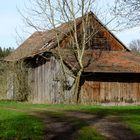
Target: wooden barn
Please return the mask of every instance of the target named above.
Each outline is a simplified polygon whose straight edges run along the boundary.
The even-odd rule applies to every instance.
[[[87,47],[85,51],[83,59],[84,67],[81,78],[80,85],[79,103],[85,104],[108,103],[118,103],[116,104],[128,103],[139,104],[140,98],[140,56],[131,52],[124,46],[122,42],[117,39],[101,22],[92,12],[89,15],[90,24],[90,28],[94,29],[96,28],[100,29],[96,35],[87,43]],[[74,89],[73,85],[74,79],[71,77],[67,76],[67,87],[63,95],[60,87],[62,81],[58,78],[61,72],[61,68],[59,59],[56,55],[55,50],[57,47],[57,43],[55,34],[53,29],[48,31],[38,32],[38,31],[34,33],[22,44],[12,53],[5,59],[8,61],[16,61],[23,60],[30,65],[28,73],[28,78],[32,90],[28,98],[29,101],[35,103],[73,103],[73,94]],[[69,35],[70,30],[68,27],[68,23],[64,23],[56,29],[65,33],[61,37],[60,44],[62,55],[63,60],[66,67],[68,71],[73,72],[78,69],[78,65],[73,54],[70,50],[70,46],[71,42]],[[80,29],[81,23],[81,18],[77,18],[77,29],[81,30]]]

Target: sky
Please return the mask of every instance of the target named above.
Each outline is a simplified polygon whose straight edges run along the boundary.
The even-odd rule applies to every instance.
[[[19,42],[19,38],[17,34],[17,31],[19,35],[25,39],[30,35],[28,34],[23,32],[24,28],[26,31],[26,27],[24,23],[23,24],[23,19],[21,15],[19,14],[18,9],[22,10],[24,7],[24,2],[29,0],[2,0],[0,3],[0,46],[2,47],[9,48],[7,47],[17,48],[19,44],[16,43]],[[135,28],[123,31],[124,32],[114,32],[115,35],[127,46],[131,41],[136,39],[140,39],[140,30],[137,26],[137,28]]]
[[[17,42],[17,40],[18,36],[16,32],[17,32],[22,35],[24,33],[20,33],[21,31],[21,29],[25,28],[25,26],[23,22],[22,16],[19,14],[18,9],[22,9],[24,4],[24,0],[2,0],[0,3],[0,46],[3,47],[7,48],[9,47],[16,48],[18,46],[16,42]]]

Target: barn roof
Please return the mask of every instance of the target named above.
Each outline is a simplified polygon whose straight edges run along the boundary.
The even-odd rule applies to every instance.
[[[37,31],[34,33],[26,40],[13,52],[7,57],[4,59],[7,61],[17,61],[21,59],[27,58],[28,57],[32,57],[43,52],[48,51],[48,48],[51,48],[57,45],[56,35],[56,31],[55,33],[54,29],[50,29],[52,30],[44,31]],[[58,33],[60,31],[61,38],[65,37],[68,32],[70,31],[68,23],[64,23],[62,24],[55,29]],[[77,26],[81,21],[81,17],[79,18],[77,18]]]
[[[90,13],[93,17],[103,28],[110,37],[111,35],[111,41],[112,39],[122,48],[118,51],[107,51],[87,50],[85,51],[83,59],[84,69],[85,72],[109,72],[134,73],[140,73],[140,56],[136,54],[132,53],[124,46],[122,42],[121,42],[108,30],[106,26],[104,26],[96,16],[92,13]],[[43,54],[45,52],[50,51],[54,53],[55,55],[55,49],[51,49],[57,46],[56,35],[54,29],[42,32],[36,32],[33,34],[22,44],[13,52],[7,57],[4,59],[7,61],[17,61],[22,59],[31,58],[39,54]],[[73,54],[67,49],[62,48],[64,49],[60,50],[62,51],[63,60],[68,67],[73,70],[78,70],[79,66]],[[63,40],[70,31],[70,29],[68,23],[65,23],[57,27],[57,31],[61,31],[61,40]],[[80,17],[76,19],[77,25],[78,25],[82,22],[82,18]]]
[[[34,33],[26,40],[13,52],[7,57],[4,59],[7,61],[17,61],[21,59],[24,59],[28,57],[32,57],[43,52],[48,51],[48,48],[53,48],[51,47],[57,46],[56,35],[56,34],[53,28],[52,30],[44,31],[45,32],[38,31]],[[100,20],[91,12],[89,14],[93,17],[104,30],[109,33],[116,42],[119,43],[124,50],[128,51],[128,50],[122,42],[113,34],[108,30],[106,26],[102,24]],[[61,32],[61,39],[63,39],[70,31],[68,23],[65,23],[56,28],[56,30]],[[77,26],[82,22],[82,18],[80,17],[76,19],[77,25]]]
[[[94,51],[86,50],[83,58],[84,70],[84,72],[107,72],[126,73],[139,73],[140,71],[140,55],[133,53],[129,52],[117,51]],[[63,50],[63,52],[61,53],[65,62],[67,66],[73,70],[77,70],[79,67],[79,66],[75,58],[74,54],[70,53],[70,51],[68,50]]]

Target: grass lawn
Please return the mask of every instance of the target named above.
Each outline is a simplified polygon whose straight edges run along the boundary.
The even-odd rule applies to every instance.
[[[43,124],[40,120],[25,113],[19,112],[13,110],[5,109],[0,109],[0,139],[3,140],[28,140],[26,139],[38,140],[43,138]]]
[[[29,115],[28,112],[24,112],[24,110],[32,111],[33,110],[37,112],[39,109],[45,112],[45,109],[60,109],[59,113],[48,114],[49,116],[58,118],[59,119],[65,120],[65,116],[61,111],[61,110],[65,110],[69,111],[69,110],[85,112],[95,115],[101,116],[107,118],[113,116],[118,117],[119,121],[127,125],[134,133],[139,134],[140,134],[140,106],[111,106],[111,107],[87,105],[61,105],[63,104],[57,105],[41,105],[24,103],[12,102],[1,101],[0,104],[0,139],[5,140],[42,140],[44,136],[44,135],[43,131],[45,126],[44,125],[41,119],[38,118],[34,116]],[[80,121],[73,118],[67,118],[67,122],[78,127],[78,130],[75,135],[75,139],[80,140],[103,140],[106,138],[100,134],[96,129],[90,126],[88,126],[83,122]],[[18,111],[15,110],[17,109]]]

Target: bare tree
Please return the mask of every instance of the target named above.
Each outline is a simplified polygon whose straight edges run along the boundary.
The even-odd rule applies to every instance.
[[[140,1],[138,0],[115,0],[115,7],[114,5],[113,10],[115,14],[118,18],[118,25],[121,25],[121,29],[123,29],[135,27],[140,25]]]
[[[138,39],[136,40],[134,40],[130,42],[129,47],[131,50],[132,51],[138,53],[140,53],[140,40]]]
[[[68,75],[73,78],[74,78],[74,88],[75,86],[74,94],[75,102],[77,102],[78,101],[80,84],[81,76],[84,70],[84,66],[83,61],[84,53],[86,49],[87,43],[102,29],[98,27],[99,25],[94,24],[94,29],[93,29],[89,31],[90,23],[90,18],[89,14],[91,10],[97,10],[92,7],[95,7],[95,0],[30,0],[31,6],[32,7],[27,8],[27,15],[23,15],[24,18],[27,25],[32,27],[36,29],[37,30],[48,30],[53,29],[53,32],[55,32],[55,36],[57,45],[56,49],[59,56],[59,60],[62,68],[62,73],[61,80],[63,84],[66,83],[67,76],[65,75]],[[69,36],[71,41],[71,46],[70,50],[74,55],[77,62],[79,66],[74,74],[72,71],[71,73],[68,72],[64,64],[63,55],[62,56],[63,51],[61,51],[61,44],[60,46],[61,39],[65,36]],[[63,32],[63,30],[56,27],[61,24],[63,23],[67,23],[67,26],[68,32]],[[80,22],[81,20],[81,24],[80,35],[77,27],[78,23],[77,17],[81,17]],[[108,24],[113,20],[111,20],[106,24]]]
[[[27,71],[27,63],[26,65],[23,61],[17,62],[11,62],[0,61],[0,93],[0,99],[16,100],[21,101],[26,101],[28,100],[28,96],[30,92],[30,87],[28,82]]]

